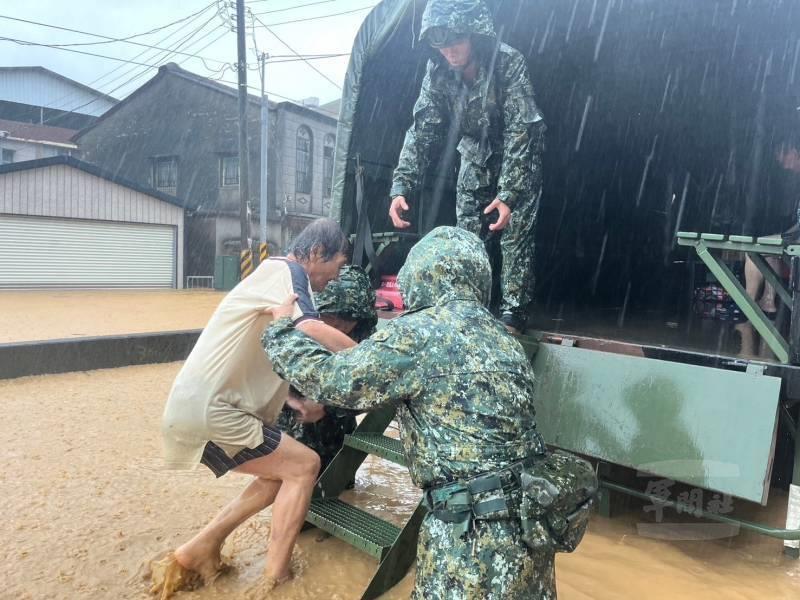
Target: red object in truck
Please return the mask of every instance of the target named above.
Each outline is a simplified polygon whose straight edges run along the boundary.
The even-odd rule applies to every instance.
[[[404,303],[397,283],[397,279],[396,275],[385,275],[381,277],[381,285],[376,291],[376,308],[383,310],[389,310],[400,311],[404,310]]]

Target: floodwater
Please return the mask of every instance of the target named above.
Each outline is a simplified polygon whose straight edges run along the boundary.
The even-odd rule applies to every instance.
[[[246,484],[243,476],[230,475],[216,480],[202,468],[189,474],[159,471],[159,421],[165,399],[179,363],[0,381],[0,402],[5,410],[0,432],[0,486],[3,504],[0,596],[14,599],[87,598],[139,599],[148,597],[144,565],[148,559],[183,542]],[[561,599],[674,598],[764,599],[795,598],[800,594],[800,563],[783,557],[779,541],[747,534],[711,541],[680,541],[656,539],[645,535],[688,537],[676,526],[652,527],[654,518],[639,507],[611,520],[594,516],[587,536],[576,553],[557,557],[558,591]],[[317,530],[303,532],[293,560],[299,576],[275,596],[292,600],[358,598],[377,565],[371,559],[333,538],[321,539]],[[269,524],[269,510],[235,532],[222,552],[235,568],[211,588],[177,594],[177,600],[240,599],[258,587],[265,556]],[[357,476],[356,489],[348,497],[361,506],[399,524],[419,498],[402,468],[370,458]],[[745,515],[781,525],[785,496],[774,492],[769,510]],[[397,600],[410,596],[414,570],[382,598]]]
[[[225,293],[211,290],[76,290],[15,291],[5,290],[0,295],[0,343],[80,337],[198,329],[203,328]]]

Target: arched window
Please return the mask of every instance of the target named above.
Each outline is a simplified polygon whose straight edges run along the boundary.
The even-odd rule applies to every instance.
[[[296,193],[305,194],[311,194],[312,190],[313,176],[313,137],[310,129],[306,126],[302,126],[297,129],[296,144]]]
[[[330,198],[332,194],[332,182],[334,163],[334,156],[335,138],[332,134],[325,135],[323,151],[323,198]]]

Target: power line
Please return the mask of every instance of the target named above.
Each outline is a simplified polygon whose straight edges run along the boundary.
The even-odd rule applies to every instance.
[[[257,16],[252,15],[253,19],[257,21],[274,37],[291,52],[300,59],[313,70],[338,89],[341,90],[342,88],[339,84],[335,82],[306,59],[304,58],[279,36]]]
[[[141,66],[154,67],[150,65],[133,61],[105,55],[55,46],[31,41],[5,37],[0,37],[0,41],[7,41],[15,43],[19,45],[45,47],[53,49],[91,56],[131,64],[135,64]]]
[[[337,1],[338,0],[317,0],[317,1],[284,8],[280,9],[276,9],[254,13],[257,15],[261,15],[270,14],[289,11],[306,7],[313,6],[321,4],[325,4]]]
[[[206,32],[198,38],[193,40],[192,38],[205,28],[213,19],[213,17],[198,28],[180,40],[177,44],[174,50],[167,50],[158,60],[160,68],[173,54],[187,54],[176,50],[188,43],[187,49],[191,46],[195,46],[219,30],[221,26],[218,25]],[[114,88],[113,92],[123,88],[149,73],[150,69],[144,69],[126,81]],[[199,52],[208,47],[220,39],[230,31],[226,29],[219,35],[210,42],[197,50]],[[204,65],[206,69],[212,72],[212,74],[224,73],[228,63],[224,63],[220,69],[213,70]],[[177,64],[182,64],[194,57],[190,54]]]
[[[196,15],[176,30],[156,42],[156,44],[161,44],[176,35],[182,30],[200,18],[199,14]],[[90,86],[107,77],[117,71],[124,68],[124,65],[120,65],[97,78],[88,84]],[[120,79],[130,73],[136,70],[136,67],[132,67],[103,85],[109,85]],[[135,59],[151,52],[147,49],[146,49],[133,57]],[[162,54],[162,52],[156,52],[151,55],[150,59],[154,59]],[[176,42],[180,44],[184,38],[182,38]],[[205,22],[201,28],[205,26],[209,22]]]
[[[269,90],[264,91],[270,96],[274,96],[293,103],[328,115],[338,119],[338,114],[334,114],[333,112],[317,107],[308,107],[300,100],[283,95]],[[216,81],[233,86],[237,86],[237,83],[221,79],[216,79]],[[248,84],[248,89],[260,92],[260,89]]]
[[[163,55],[156,60],[162,61],[166,60],[170,55],[176,52],[207,26],[217,16],[215,14],[196,29],[190,32],[178,41],[174,48],[162,52]],[[133,63],[147,67],[114,88],[106,92],[107,95],[121,89],[145,75],[152,68],[157,69],[161,65],[150,65],[142,63]],[[98,97],[86,102],[65,112],[71,113],[81,109],[97,101]],[[220,26],[216,26],[192,43],[197,43],[215,32],[219,30]],[[212,43],[223,37],[219,35]],[[111,81],[117,81],[123,74]],[[127,74],[136,69],[132,69],[124,73]],[[68,50],[64,48],[55,48],[57,49]],[[157,58],[155,54],[151,59]],[[227,33],[227,29],[223,34]],[[212,44],[207,44],[205,47]]]
[[[138,37],[146,34],[138,34],[124,38],[115,38],[95,33],[40,22],[12,17],[4,15],[0,15],[0,19],[15,21],[68,32],[100,38],[107,41],[99,42],[94,42],[63,44],[50,43],[46,46],[56,48],[66,48],[78,46],[83,46],[105,44],[120,42],[147,48],[151,49],[164,50],[164,48],[154,45],[139,42],[131,41],[130,37]],[[216,3],[212,3],[202,10],[182,20],[186,20],[192,16],[198,15],[207,10]],[[210,61],[221,63],[227,62],[221,60],[205,57],[197,57],[204,58]],[[165,26],[157,30],[163,29],[169,26]],[[182,21],[177,21],[172,24],[175,24]]]
[[[155,44],[161,44],[173,37],[188,26],[197,21],[204,10],[202,10],[170,24],[173,25],[185,21],[180,27],[158,40]],[[121,69],[125,69],[126,64],[120,64],[86,84],[89,87],[95,86],[97,83],[113,74]],[[51,108],[72,96],[80,93],[78,92],[69,92],[45,104],[44,108]],[[137,66],[133,66],[112,79],[103,86],[109,86],[129,74],[137,70]],[[132,57],[130,60],[134,60],[150,53],[150,49],[145,49]],[[160,51],[152,54],[151,59],[161,55]],[[166,26],[157,29],[163,30]]]
[[[374,8],[376,4],[346,11],[339,12],[292,20],[267,24],[270,26],[276,26],[302,22],[320,20],[333,17],[355,13]]]

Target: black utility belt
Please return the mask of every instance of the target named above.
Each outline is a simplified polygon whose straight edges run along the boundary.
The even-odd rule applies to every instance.
[[[456,531],[459,536],[469,530],[473,519],[480,520],[495,520],[515,518],[518,513],[520,484],[519,475],[522,471],[544,457],[539,456],[526,459],[494,472],[483,474],[463,482],[454,482],[426,489],[423,496],[424,504],[435,517],[445,522],[462,524]]]

